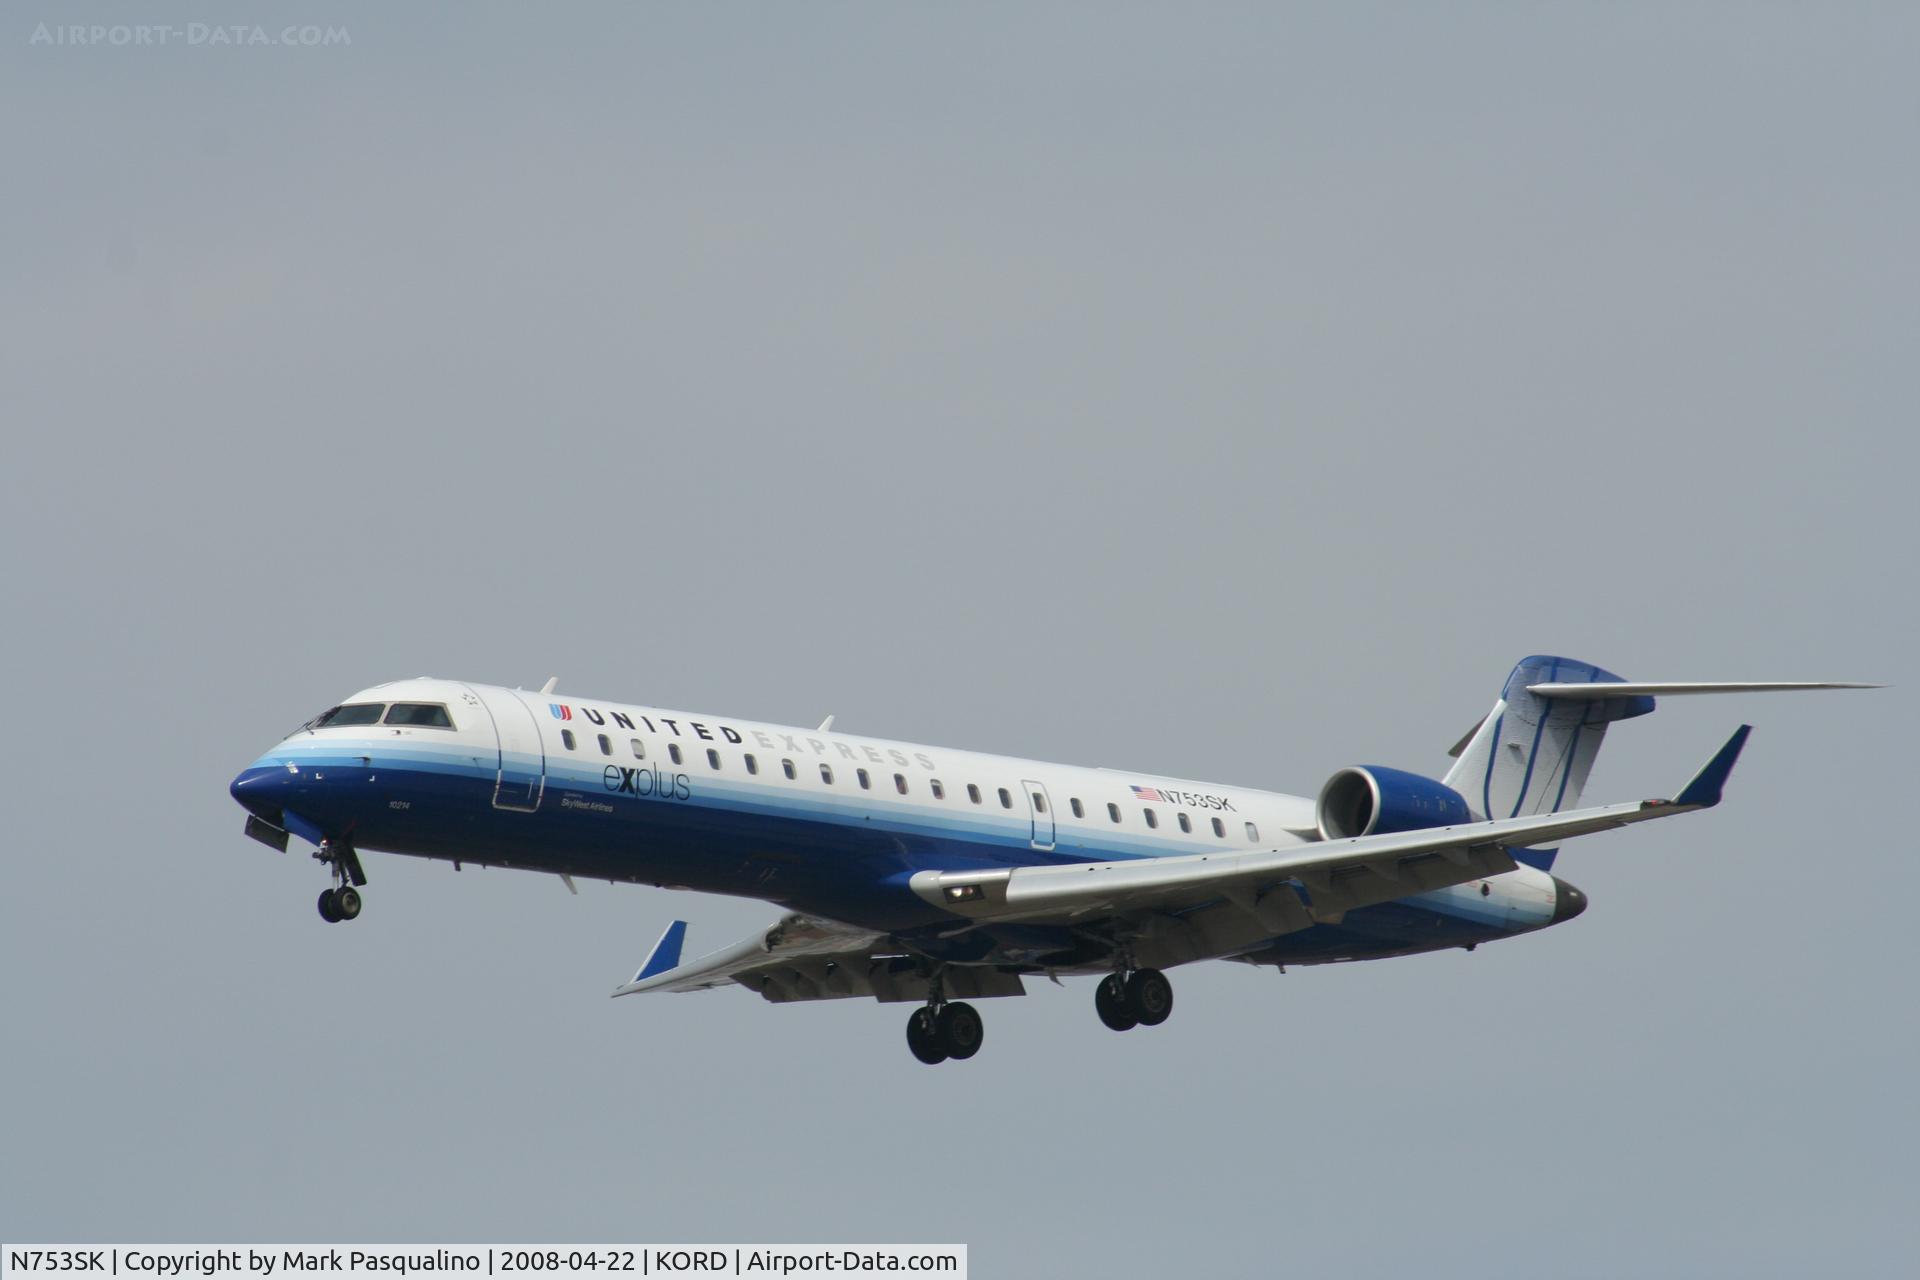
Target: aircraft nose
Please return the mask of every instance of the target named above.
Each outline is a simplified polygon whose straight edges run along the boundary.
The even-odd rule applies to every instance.
[[[229,789],[233,799],[252,814],[276,825],[280,823],[286,796],[291,786],[292,775],[282,767],[251,766],[233,779]]]
[[[1557,924],[1577,917],[1587,908],[1588,898],[1582,891],[1564,880],[1554,877],[1554,883],[1556,892],[1554,909],[1550,924]]]

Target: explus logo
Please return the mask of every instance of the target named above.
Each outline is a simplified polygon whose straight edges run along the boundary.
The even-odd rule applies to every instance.
[[[655,768],[644,766],[630,768],[608,764],[603,772],[603,784],[608,791],[644,798],[650,797],[668,800],[687,801],[690,797],[690,777],[684,773],[672,774],[662,773]]]

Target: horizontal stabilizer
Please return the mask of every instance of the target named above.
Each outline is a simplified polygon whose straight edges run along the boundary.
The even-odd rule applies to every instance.
[[[1886,687],[1878,684],[1839,682],[1608,682],[1604,683],[1543,683],[1526,685],[1527,692],[1546,698],[1596,699],[1704,694],[1840,689],[1869,689]]]

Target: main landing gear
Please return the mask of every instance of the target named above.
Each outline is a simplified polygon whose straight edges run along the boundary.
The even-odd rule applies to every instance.
[[[931,1002],[911,1015],[907,1028],[907,1039],[910,1050],[919,1061],[932,1065],[951,1059],[965,1060],[977,1053],[983,1041],[984,1031],[982,1018],[971,1005],[963,1002],[946,1003],[937,1007]]]
[[[1163,973],[1154,969],[1138,969],[1127,975],[1117,971],[1101,980],[1095,991],[1096,1011],[1103,1024],[1114,1031],[1126,1031],[1138,1025],[1154,1026],[1166,1021],[1172,1011],[1173,995],[1170,983]]]
[[[357,888],[366,884],[367,878],[351,845],[343,842],[324,841],[312,856],[327,866],[338,883],[320,893],[317,906],[321,918],[329,924],[357,919],[362,907],[362,898]]]
[[[936,976],[927,1004],[912,1014],[907,1024],[907,1039],[910,1051],[922,1063],[934,1065],[950,1059],[964,1060],[976,1055],[983,1041],[984,1027],[981,1017],[971,1005],[963,1002],[947,1002],[941,992],[941,984]]]

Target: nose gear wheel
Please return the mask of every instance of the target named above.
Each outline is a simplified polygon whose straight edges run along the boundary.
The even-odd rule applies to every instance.
[[[366,883],[367,878],[351,845],[343,842],[324,841],[312,856],[327,867],[338,883],[321,893],[317,905],[321,918],[328,923],[351,921],[359,916],[363,903],[357,887]]]

